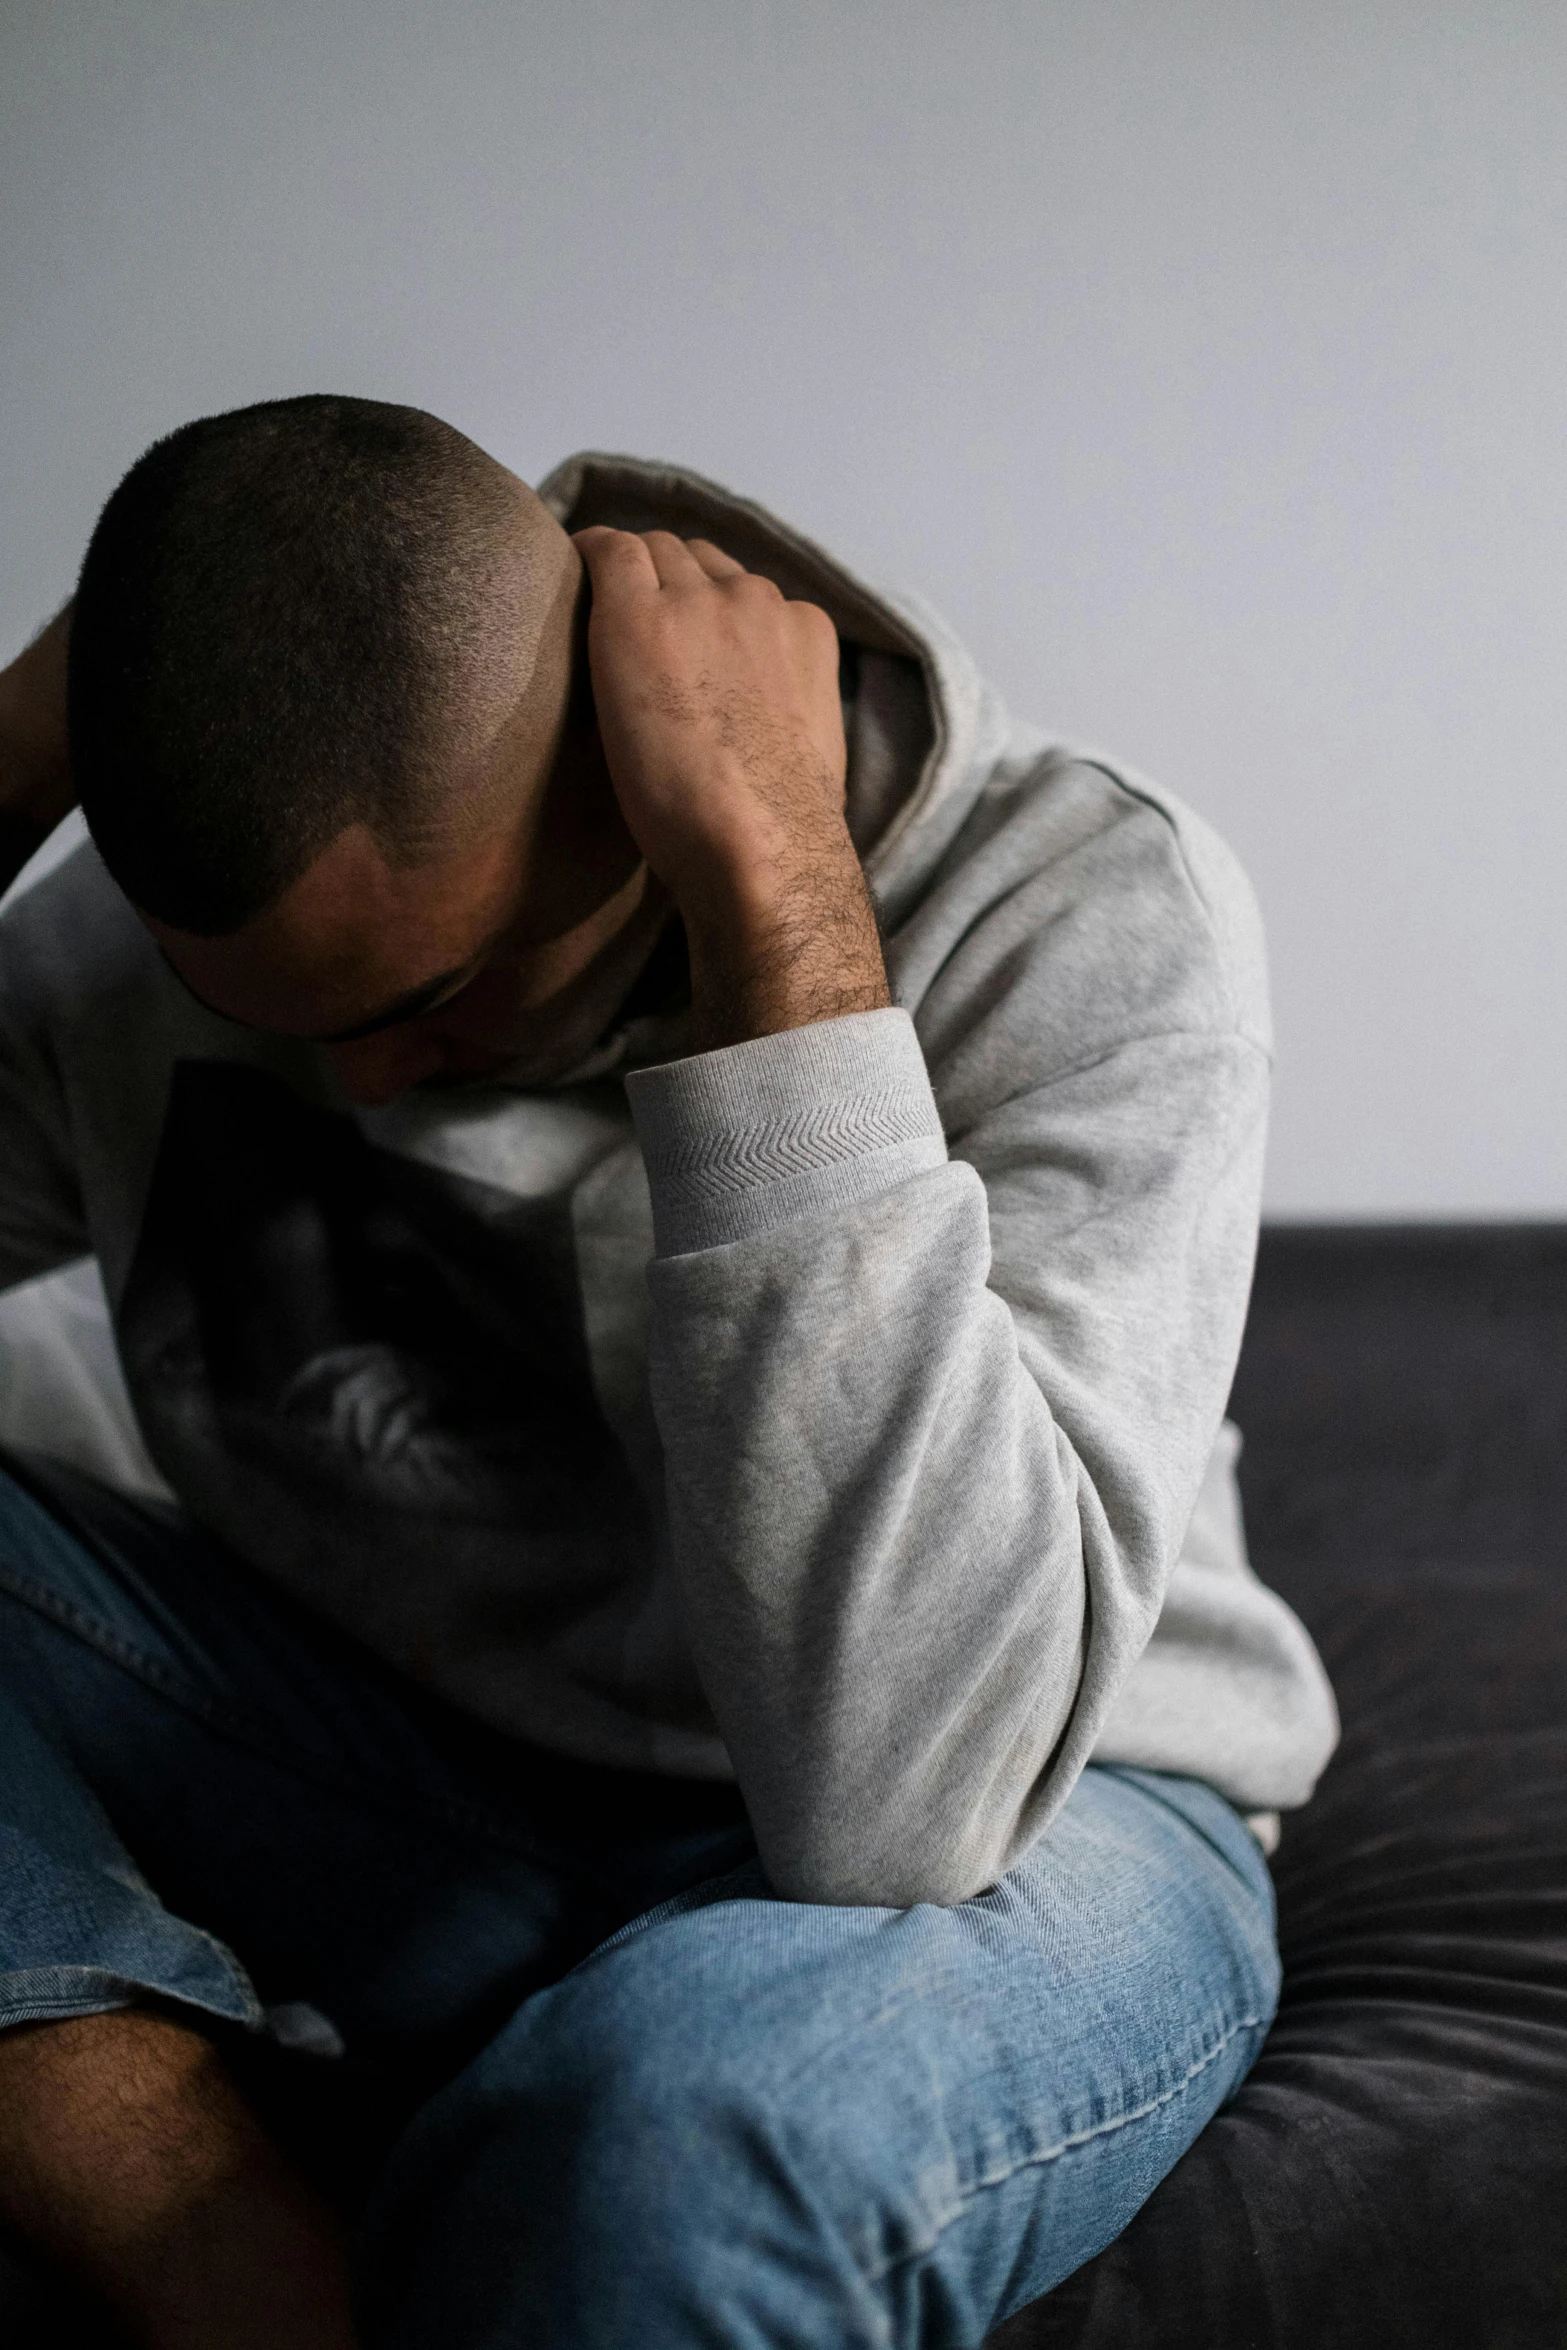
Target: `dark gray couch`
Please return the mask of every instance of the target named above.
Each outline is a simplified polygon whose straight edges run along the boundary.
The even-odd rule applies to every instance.
[[[1281,2012],[1252,2076],[1113,2247],[995,2337],[1000,2350],[1567,2350],[1567,1226],[1468,1229],[1281,1229],[1266,1233],[1232,1411],[1248,1438],[1242,1477],[1253,1557],[1314,1630],[1339,1692],[1345,1739],[1310,1809],[1287,1822],[1275,1865],[1286,1967]]]

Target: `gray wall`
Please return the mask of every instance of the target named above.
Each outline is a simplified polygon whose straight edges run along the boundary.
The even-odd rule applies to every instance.
[[[510,0],[2,0],[0,44],[0,646],[13,647],[65,592],[98,503],[145,442],[187,415],[281,391],[326,386],[415,401],[446,414],[528,475],[583,443],[680,456],[775,503],[877,575],[904,579],[945,608],[1024,712],[1156,772],[1222,825],[1250,865],[1272,926],[1281,1054],[1270,1198],[1286,1214],[1567,1212],[1567,1089],[1563,1085],[1567,495],[1567,12],[1553,0],[1350,5],[1010,0]]]

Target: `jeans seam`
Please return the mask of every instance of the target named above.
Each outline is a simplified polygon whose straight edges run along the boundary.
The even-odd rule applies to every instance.
[[[981,2194],[1007,2183],[1022,2171],[1043,2166],[1099,2138],[1106,2137],[1149,2116],[1188,2092],[1192,2085],[1242,2032],[1264,2026],[1272,2019],[1250,2011],[1233,2022],[1204,2054],[1190,2064],[1179,2080],[1138,2107],[1067,2135],[1050,2147],[1033,2152],[995,2171],[977,2176],[963,2192],[958,2203],[922,2242],[900,2251],[867,2272],[867,2283],[879,2284],[908,2263],[925,2257],[948,2229],[957,2223]]]
[[[124,2013],[138,2004],[134,1993],[129,1992],[122,1998],[111,2000],[101,1996],[78,2003],[32,2000],[0,2008],[0,2030],[8,2031],[29,2023],[74,2020],[107,2013]]]
[[[482,1811],[403,1787],[381,1788],[293,1747],[241,1712],[221,1710],[194,1684],[49,1587],[23,1575],[7,1563],[0,1563],[0,1591],[51,1622],[189,1713],[215,1735],[256,1752],[297,1777],[344,1797],[403,1814],[410,1811],[537,1859],[538,1845]]]
[[[204,1718],[216,1718],[216,1711],[192,1682],[145,1650],[126,1640],[93,1615],[47,1585],[21,1573],[7,1563],[0,1563],[0,1590],[98,1650],[106,1658]]]
[[[0,1973],[0,2033],[27,2022],[123,2011],[156,1999],[253,2033],[263,2028],[267,2013],[242,1962],[221,1941],[185,1920],[170,1915],[170,1922],[209,1945],[237,1999],[239,2012],[169,1980],[144,1961],[139,1969],[65,1962],[58,1965],[9,1968]],[[47,1994],[32,1988],[20,1994],[12,1987],[50,1977],[94,1978],[91,1987],[83,1981],[73,1993],[64,1987]]]

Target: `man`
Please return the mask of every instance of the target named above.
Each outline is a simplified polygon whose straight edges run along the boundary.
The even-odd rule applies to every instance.
[[[0,1915],[0,2217],[158,2346],[973,2342],[1112,2238],[1250,2065],[1277,1992],[1270,1887],[1252,1816],[1304,1800],[1334,1739],[1332,1702],[1305,1633],[1245,1567],[1223,1414],[1254,1252],[1269,1050],[1260,935],[1245,882],[1215,838],[1171,799],[1012,725],[941,629],[710,483],[628,459],[575,459],[534,494],[451,430],[414,411],[315,397],[205,420],[152,449],[107,505],[70,610],[5,680],[12,812],[40,827],[79,790],[93,836],[0,923],[0,1273],[12,1283],[94,1250],[141,1430],[175,1503],[136,1502],[41,1459],[15,1460],[0,1494],[5,1873]],[[358,2130],[352,2162],[258,2116],[305,2081]]]

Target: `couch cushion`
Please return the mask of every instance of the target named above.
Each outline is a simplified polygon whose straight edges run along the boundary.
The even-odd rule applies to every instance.
[[[1340,1695],[1345,1739],[1311,1807],[1286,1822],[1275,1868],[1286,1967],[1280,2015],[1252,2075],[1114,2246],[994,2336],[994,2350],[1458,2350],[1560,2350],[1567,2341],[1567,1227],[1277,1229],[1266,1233],[1232,1411],[1248,1440],[1241,1474],[1254,1560],[1315,1632]]]

